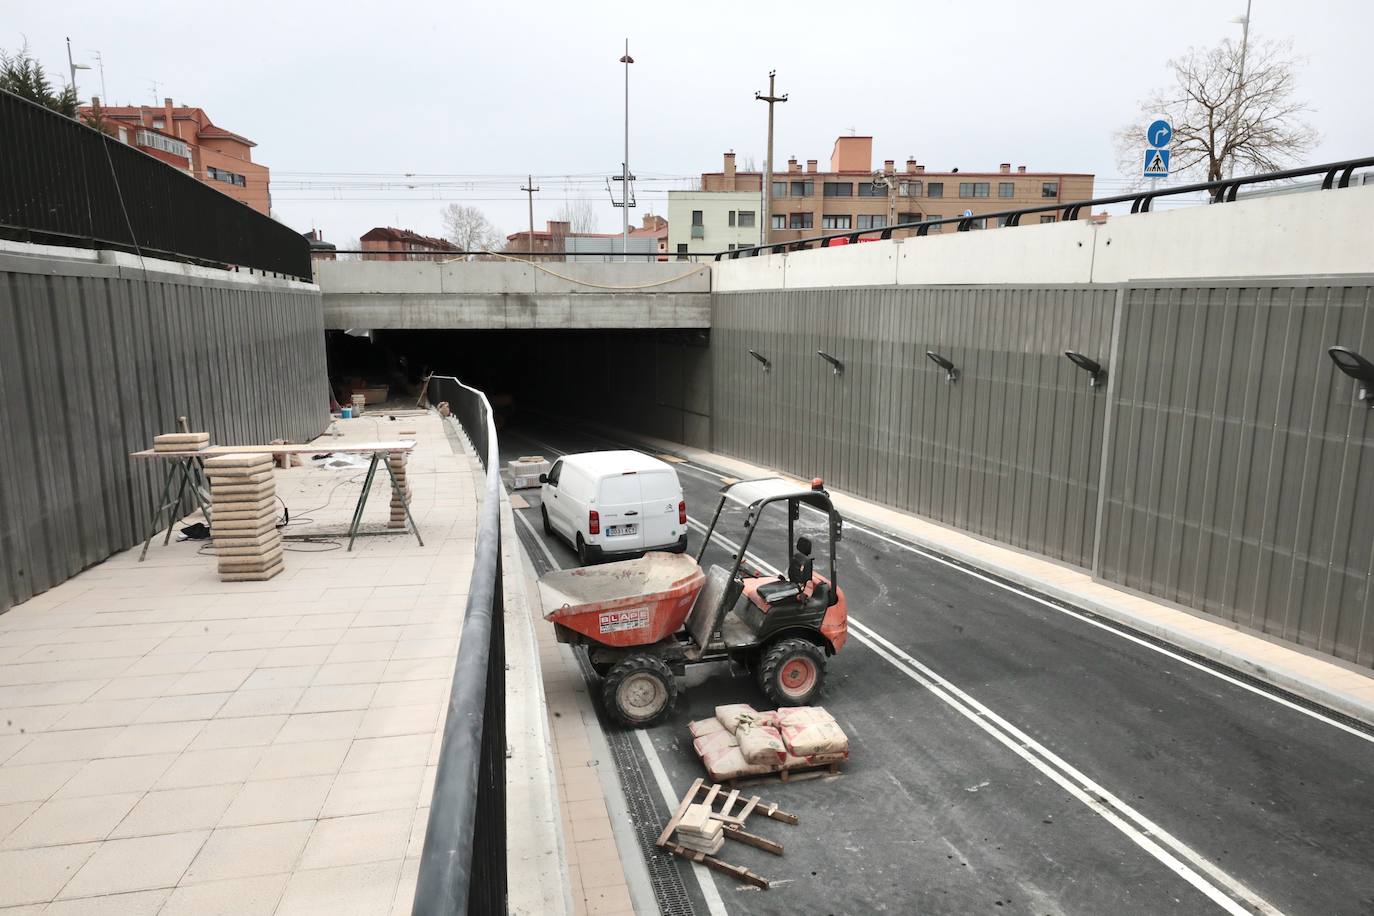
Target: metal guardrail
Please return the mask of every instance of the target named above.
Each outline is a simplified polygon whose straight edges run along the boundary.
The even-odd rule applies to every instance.
[[[732,259],[789,251],[807,250],[814,246],[829,247],[837,240],[844,239],[843,245],[857,243],[863,239],[890,240],[894,231],[915,230],[917,236],[926,236],[931,228],[952,224],[961,232],[971,230],[975,222],[1007,218],[1006,227],[1018,226],[1023,215],[1054,214],[1062,221],[1075,221],[1085,207],[1131,202],[1131,213],[1148,213],[1154,200],[1170,196],[1208,192],[1212,203],[1234,202],[1239,189],[1246,185],[1318,175],[1323,175],[1321,190],[1348,187],[1356,169],[1374,167],[1374,157],[1366,157],[1267,173],[1204,182],[1079,201],[1062,202],[1032,207],[916,222],[897,223],[883,228],[848,231],[779,242],[716,253],[713,260]]]
[[[452,377],[430,377],[427,394],[432,405],[446,401],[486,469],[475,547],[475,557],[412,912],[413,916],[457,916],[461,914],[503,914],[507,912],[506,811],[505,766],[506,752],[504,614],[500,518],[500,464],[493,413],[485,395]]]
[[[157,258],[216,267],[244,267],[310,281],[312,274],[308,241],[299,233],[168,164],[87,125],[5,91],[0,93],[0,237],[39,244],[119,250]]]

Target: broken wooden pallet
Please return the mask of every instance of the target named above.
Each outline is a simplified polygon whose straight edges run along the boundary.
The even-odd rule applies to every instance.
[[[723,822],[725,837],[777,855],[783,855],[783,845],[744,830],[744,824],[749,815],[755,813],[792,825],[799,823],[796,815],[781,811],[776,804],[764,802],[757,795],[744,798],[737,814],[735,809],[742,797],[738,789],[727,790],[720,784],[706,784],[704,779],[697,778],[682,799],[676,811],[656,841],[658,847],[687,860],[699,863],[762,889],[769,889],[769,880],[744,867],[734,865],[697,850],[688,849],[673,841],[672,836],[685,813],[703,791],[707,794],[703,802],[710,808],[712,817]],[[715,807],[719,800],[722,806],[718,812]]]

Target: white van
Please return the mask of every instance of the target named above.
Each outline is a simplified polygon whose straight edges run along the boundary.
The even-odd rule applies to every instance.
[[[606,559],[622,559],[637,556],[649,550],[685,551],[687,546],[687,514],[681,486],[672,465],[635,451],[625,450],[571,454],[558,459],[547,474],[540,474],[543,524],[546,534],[558,533],[577,551],[580,563],[586,565]]]

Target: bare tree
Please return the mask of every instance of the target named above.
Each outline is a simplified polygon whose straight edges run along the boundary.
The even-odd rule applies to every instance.
[[[569,231],[573,234],[593,233],[597,230],[599,223],[592,201],[584,198],[567,200],[560,209],[558,215],[558,221],[569,223]]]
[[[357,237],[347,240],[338,246],[338,250],[343,251],[360,251],[362,248],[361,242]],[[337,260],[353,261],[362,259],[361,254],[337,254]]]
[[[1144,128],[1153,119],[1163,115],[1173,126],[1171,174],[1211,181],[1220,179],[1235,171],[1261,172],[1280,169],[1307,153],[1319,139],[1315,130],[1301,118],[1310,109],[1293,97],[1300,60],[1293,55],[1292,41],[1251,40],[1242,60],[1242,47],[1229,39],[1210,49],[1190,49],[1184,56],[1169,61],[1175,84],[1155,91],[1141,104],[1139,120],[1116,133],[1115,143],[1119,165],[1125,174],[1139,176],[1142,169]]]
[[[455,203],[450,203],[440,211],[445,231],[445,237],[464,251],[476,251],[492,249],[500,245],[504,240],[503,236],[481,211],[476,208]]]
[[[747,172],[753,172],[758,171],[755,158],[751,155],[746,155],[743,159],[740,171]]]

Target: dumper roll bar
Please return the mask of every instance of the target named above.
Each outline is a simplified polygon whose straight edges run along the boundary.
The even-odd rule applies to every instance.
[[[820,478],[813,481],[811,488],[805,489],[778,477],[739,481],[723,486],[720,491],[720,497],[696,559],[700,565],[711,542],[724,507],[728,500],[746,506],[745,535],[735,556],[729,579],[734,580],[738,575],[756,528],[756,522],[765,508],[774,502],[787,501],[787,548],[789,556],[795,542],[795,523],[800,514],[800,506],[804,503],[827,515],[829,579],[831,586],[831,604],[838,600],[838,587],[835,554],[836,543],[841,539],[843,519],[836,510]],[[762,495],[746,503],[733,493],[738,488],[750,488],[760,491]]]

